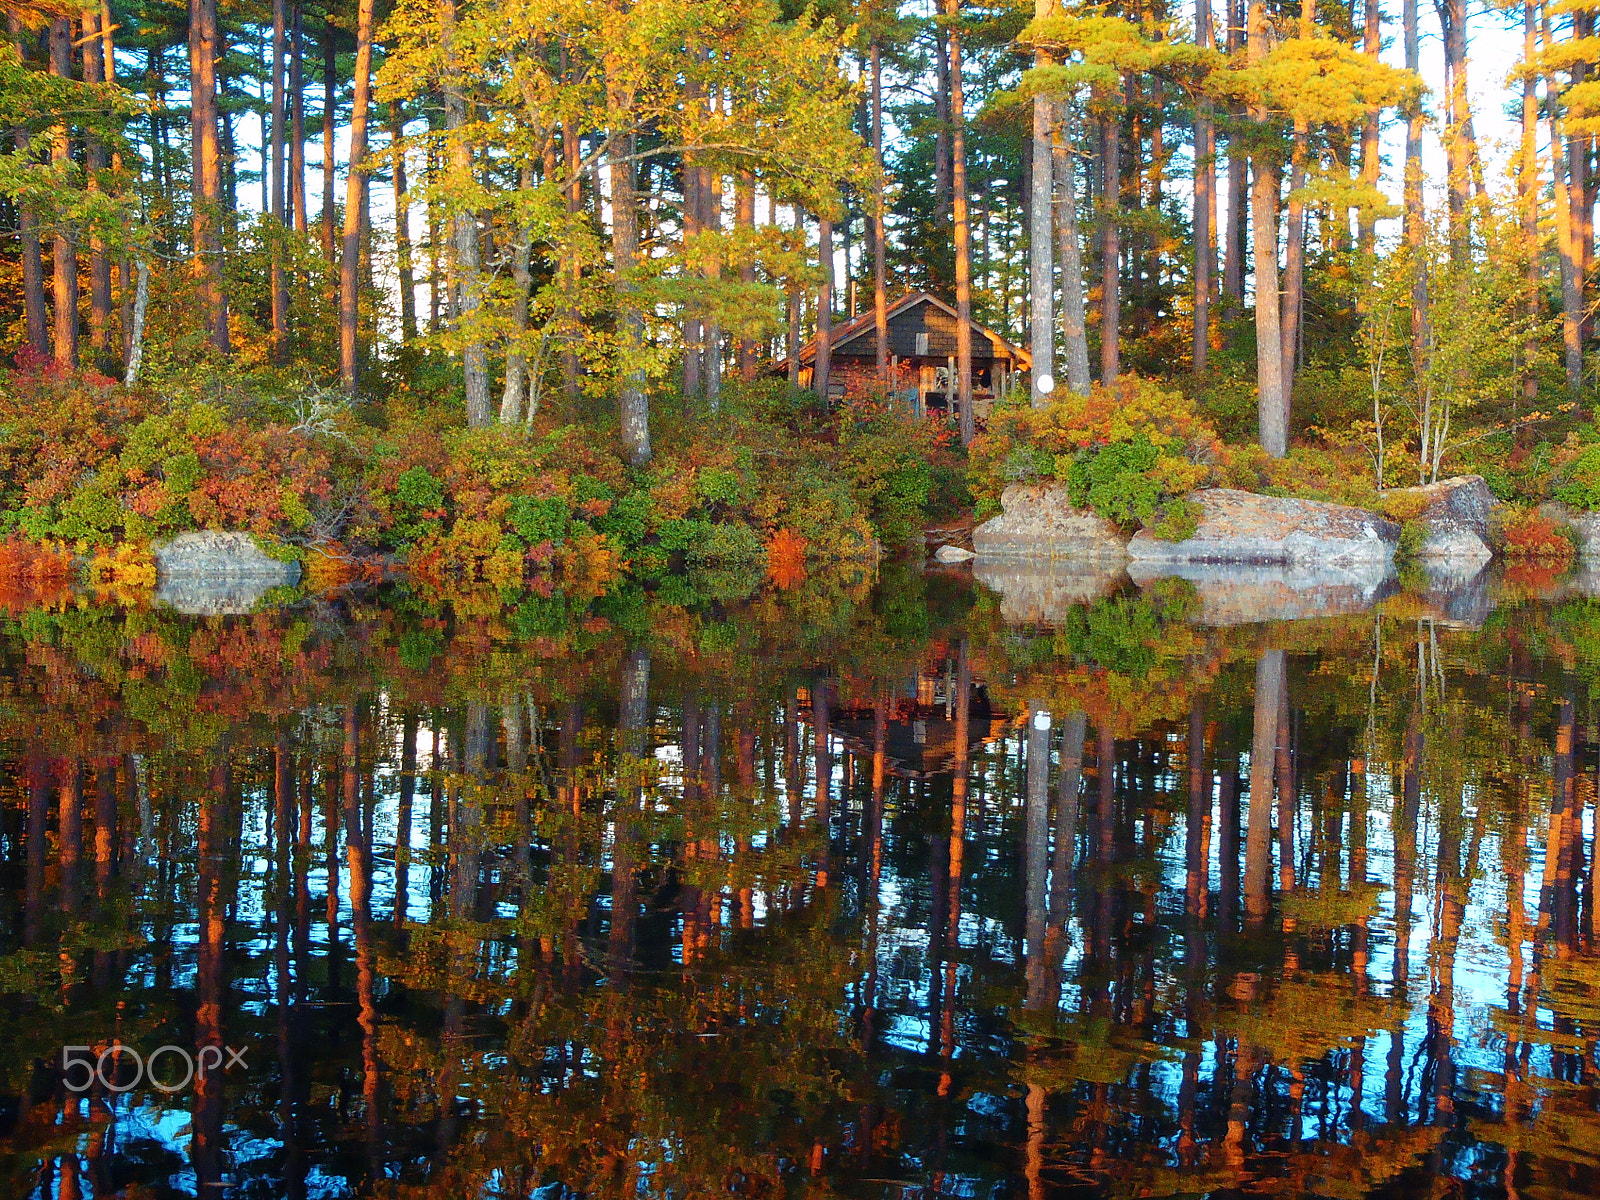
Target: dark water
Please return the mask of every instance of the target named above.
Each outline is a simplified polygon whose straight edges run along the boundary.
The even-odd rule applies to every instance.
[[[1188,585],[1158,584],[1031,612],[963,580],[895,573],[873,586],[813,584],[746,602],[686,608],[625,594],[586,610],[559,600],[441,604],[401,593],[303,605],[269,615],[194,618],[107,603],[12,604],[0,638],[0,1177],[15,1196],[767,1197],[1098,1196],[1588,1196],[1600,1191],[1600,950],[1595,941],[1595,799],[1600,770],[1600,604],[1569,584],[1502,582],[1465,616],[1403,593],[1338,617],[1215,627]]]

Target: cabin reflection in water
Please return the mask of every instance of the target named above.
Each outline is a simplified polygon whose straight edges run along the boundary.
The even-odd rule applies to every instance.
[[[957,704],[954,660],[945,672],[919,672],[913,681],[891,690],[883,701],[885,734],[884,741],[886,771],[895,776],[923,781],[957,768]],[[827,714],[830,732],[853,757],[874,755],[876,706],[853,700],[834,703]],[[973,681],[969,690],[967,754],[968,762],[1012,725],[1014,718],[992,713],[985,683]],[[820,720],[813,699],[813,689],[804,688],[798,693],[803,716],[815,728]]]
[[[65,1197],[837,1197],[1078,1196],[1574,1197],[1600,1195],[1600,947],[1596,927],[1600,605],[1581,599],[1511,607],[1479,630],[1453,629],[1403,608],[1291,625],[1199,627],[1175,592],[1112,594],[1044,626],[1004,623],[992,598],[939,577],[897,577],[870,594],[817,590],[692,611],[666,603],[519,636],[504,612],[363,603],[204,621],[75,602],[29,608],[0,632],[0,904],[0,1196]],[[71,1091],[61,1046],[242,1046],[249,1067],[167,1095],[108,1058],[107,1084]]]

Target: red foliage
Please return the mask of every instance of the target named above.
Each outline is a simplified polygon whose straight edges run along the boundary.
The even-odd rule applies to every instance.
[[[1514,510],[1503,518],[1499,531],[1504,557],[1515,560],[1534,560],[1545,563],[1564,565],[1570,562],[1574,554],[1573,543],[1556,520],[1534,509]]]

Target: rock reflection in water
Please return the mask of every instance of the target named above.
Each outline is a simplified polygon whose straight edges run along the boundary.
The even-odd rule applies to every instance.
[[[1199,604],[1193,619],[1202,625],[1223,626],[1360,614],[1398,589],[1391,566],[1381,562],[1319,568],[1277,564],[1262,565],[1135,562],[1128,567],[1131,577],[1143,589],[1169,579],[1182,579],[1193,586]]]
[[[1600,602],[1577,596],[1505,608],[1480,629],[1453,628],[1394,605],[1291,626],[1193,622],[1206,594],[1149,585],[1017,624],[992,597],[934,577],[896,576],[873,593],[817,586],[699,612],[620,595],[577,613],[558,599],[453,610],[404,595],[289,614],[185,620],[161,611],[84,606],[18,613],[5,632],[0,882],[13,917],[1,934],[4,1190],[20,1196],[499,1196],[1592,1195],[1600,1188],[1595,1087],[1600,978],[1594,911]],[[247,1063],[167,1095],[114,1055],[89,1093],[69,1091],[61,1046],[242,1047]]]
[[[1091,603],[1113,593],[1127,584],[1128,576],[1122,562],[1065,562],[1037,559],[980,558],[973,562],[973,576],[980,584],[1001,596],[1001,616],[1009,623],[1057,623],[1070,608]]]

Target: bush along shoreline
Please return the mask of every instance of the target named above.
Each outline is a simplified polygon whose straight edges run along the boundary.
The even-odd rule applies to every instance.
[[[1403,443],[1384,446],[1369,427],[1351,421],[1337,438],[1324,428],[1277,460],[1257,445],[1224,442],[1193,397],[1166,384],[1126,374],[1109,387],[1094,384],[1087,395],[1058,395],[1042,408],[1029,407],[1025,399],[997,406],[986,431],[971,446],[969,481],[978,523],[1001,513],[1001,493],[1013,483],[1057,488],[1075,509],[1104,518],[1127,540],[1140,531],[1155,539],[1180,543],[1194,535],[1201,512],[1192,495],[1201,488],[1229,489],[1261,496],[1339,504],[1368,512],[1400,526],[1394,559],[1401,570],[1430,554],[1429,539],[1441,526],[1479,524],[1484,551],[1510,564],[1538,563],[1549,569],[1564,570],[1580,555],[1600,556],[1600,426],[1574,418],[1503,430],[1464,441],[1433,480]],[[1480,477],[1494,508],[1475,523],[1434,501],[1434,485]]]
[[[908,420],[882,398],[851,400],[823,413],[812,395],[777,381],[733,385],[717,413],[680,402],[656,405],[654,458],[642,469],[630,468],[607,422],[569,422],[552,410],[531,424],[466,430],[449,404],[395,403],[363,409],[328,388],[199,375],[167,382],[162,391],[125,387],[104,376],[36,367],[0,373],[0,577],[148,589],[156,584],[155,546],[190,530],[243,530],[270,556],[299,561],[313,590],[396,576],[436,593],[555,594],[580,605],[628,581],[684,603],[740,599],[769,582],[786,588],[816,569],[864,573],[920,542],[926,525],[994,516],[1008,484],[1050,485],[1121,530],[1179,542],[1193,534],[1201,511],[1190,495],[1207,486],[1368,508],[1401,526],[1399,560],[1411,558],[1424,537],[1402,450],[1391,448],[1386,489],[1378,489],[1369,448],[1355,440],[1295,446],[1283,460],[1223,440],[1193,398],[1135,375],[1033,409],[1023,400],[1000,404],[968,452],[942,424]],[[1498,503],[1488,536],[1497,557],[1566,566],[1585,545],[1587,514],[1600,514],[1600,430],[1579,424],[1530,446],[1487,439],[1460,456],[1451,473],[1481,473]]]
[[[734,387],[716,415],[659,408],[653,461],[641,471],[627,467],[612,436],[594,425],[548,420],[468,431],[448,408],[386,406],[382,414],[367,414],[317,386],[274,394],[211,379],[160,395],[86,372],[22,371],[0,375],[0,534],[9,548],[0,569],[58,577],[74,559],[93,580],[136,586],[155,583],[152,547],[188,530],[247,531],[270,556],[300,560],[312,585],[397,574],[433,591],[562,592],[575,601],[599,596],[626,577],[653,589],[714,599],[747,595],[769,579],[786,586],[818,567],[866,572],[919,534],[929,515],[966,508],[965,460],[948,434],[930,424],[905,422],[882,403],[861,400],[819,413],[811,396],[777,382]]]

